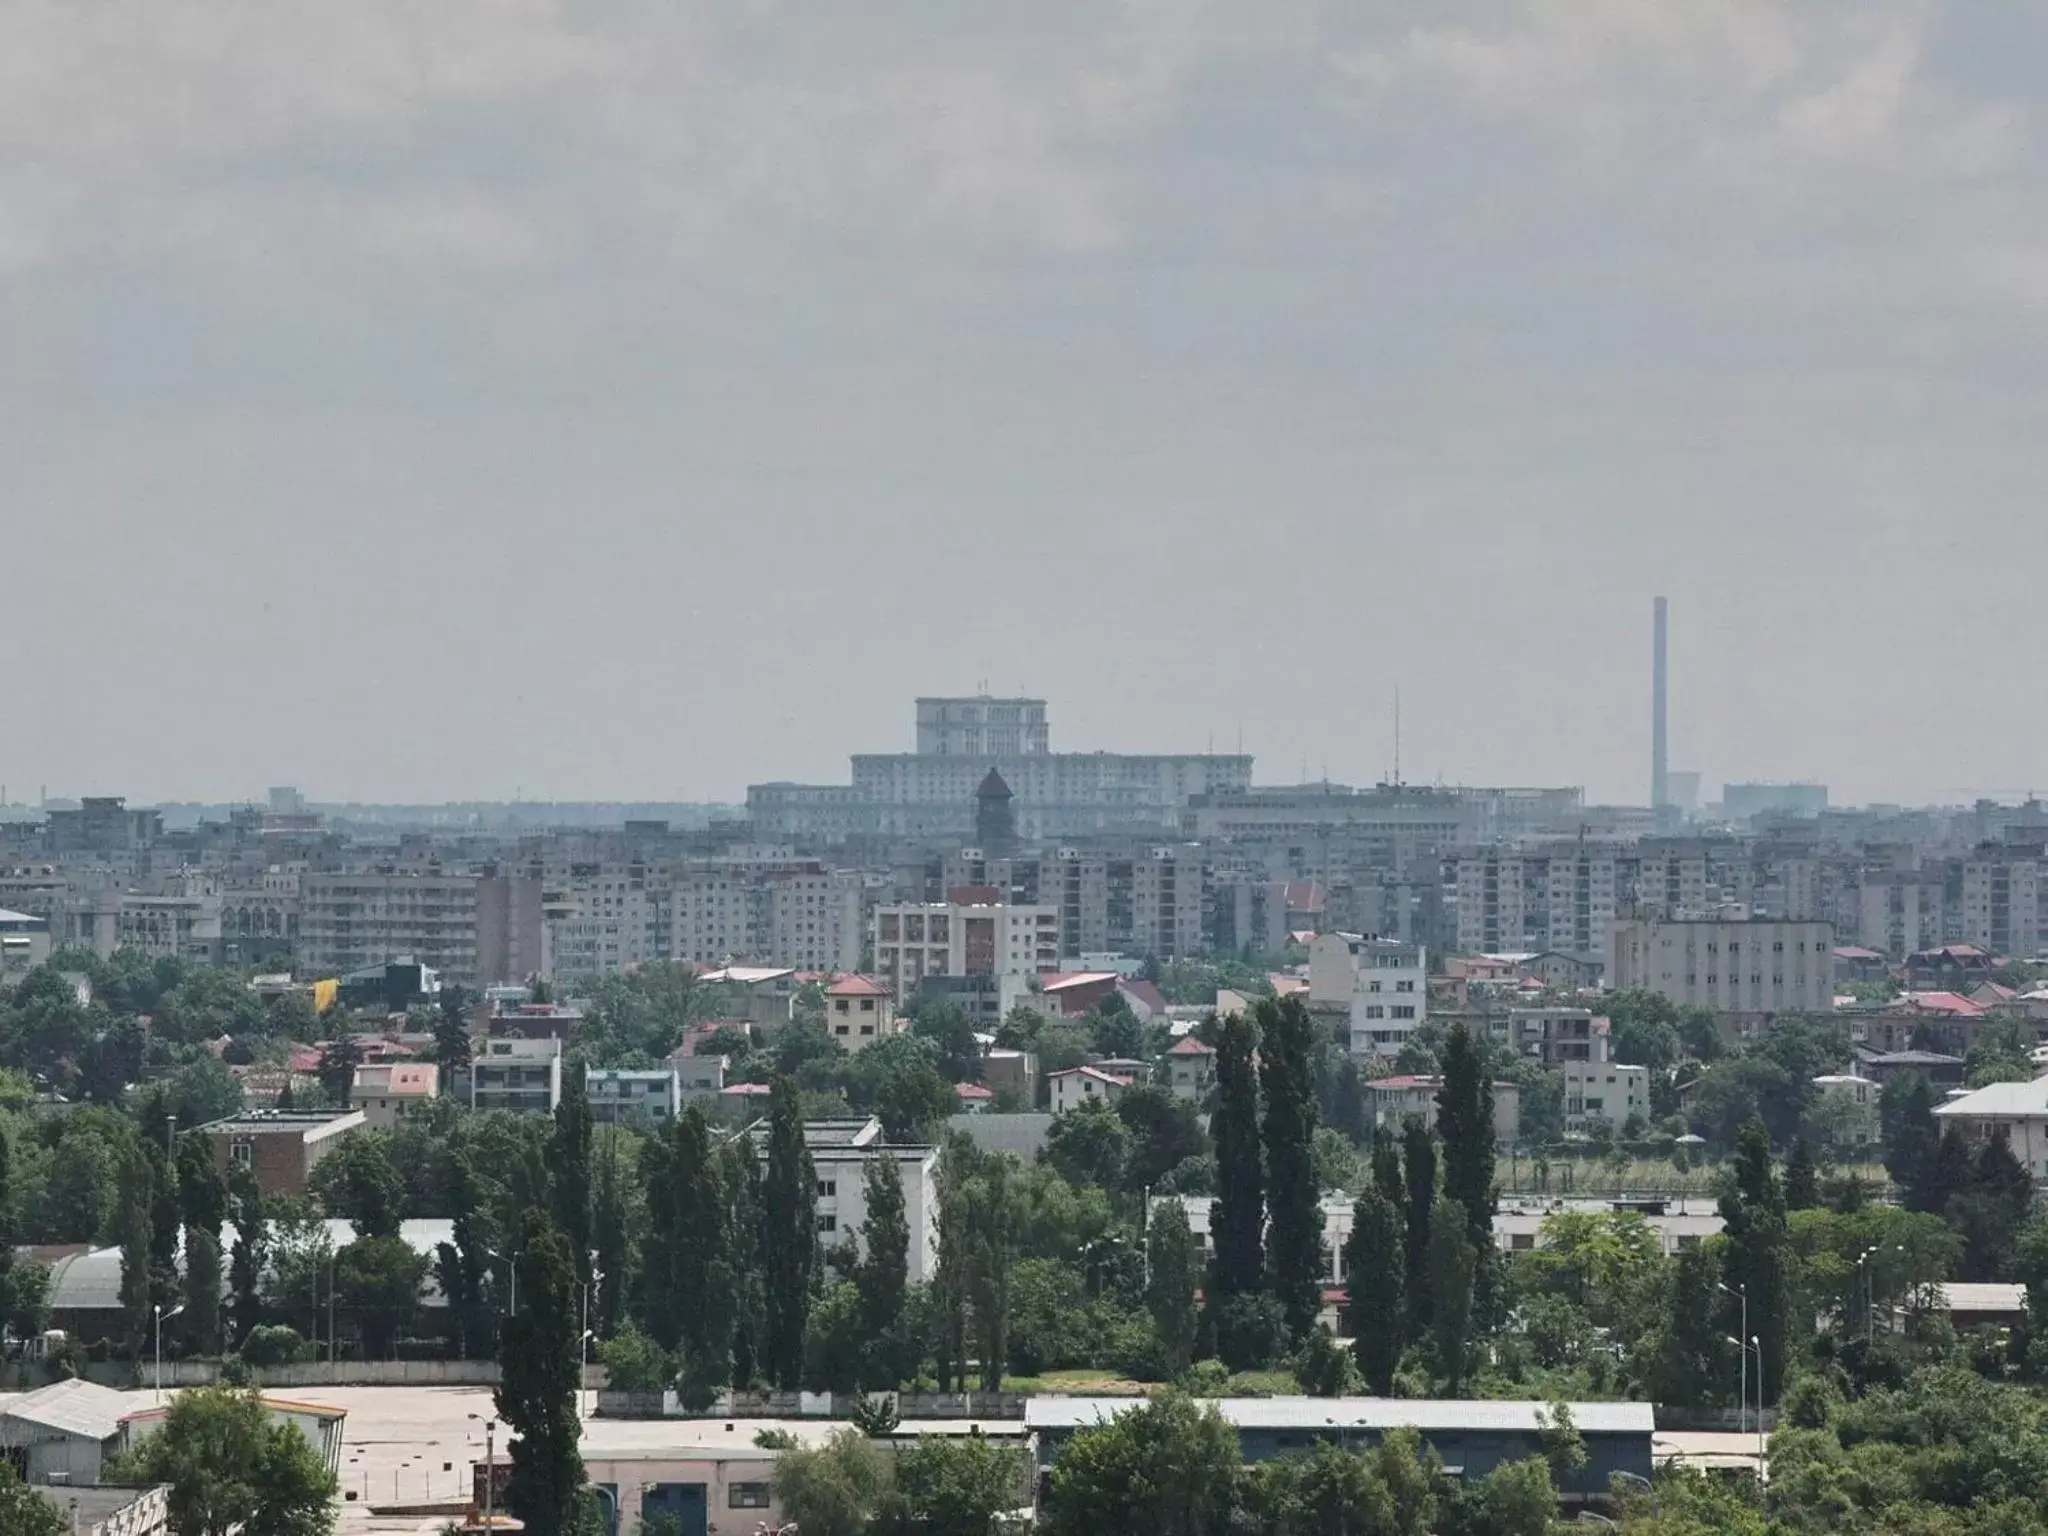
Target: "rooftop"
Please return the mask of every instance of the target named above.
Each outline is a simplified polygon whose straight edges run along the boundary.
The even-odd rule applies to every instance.
[[[116,1435],[133,1402],[122,1392],[76,1378],[50,1385],[11,1401],[0,1412],[0,1423],[12,1420],[103,1442]]]
[[[825,990],[827,996],[866,997],[884,997],[890,995],[888,989],[876,980],[862,974],[845,974],[834,981]]]
[[[1998,1083],[1962,1095],[1935,1107],[1936,1116],[2001,1117],[2048,1116],[2048,1078],[2038,1078],[2031,1081]]]
[[[1951,1312],[1984,1313],[2004,1312],[2021,1313],[2026,1307],[2025,1286],[2017,1283],[1975,1283],[1947,1282],[1936,1287],[1942,1308]]]
[[[352,1128],[365,1122],[360,1110],[247,1110],[240,1114],[205,1124],[199,1128],[209,1133],[242,1135],[263,1134],[295,1134],[313,1138]]]
[[[1310,1429],[1332,1428],[1382,1430],[1409,1424],[1423,1430],[1487,1430],[1536,1433],[1552,1405],[1531,1401],[1274,1397],[1218,1399],[1214,1405],[1224,1419],[1238,1429]],[[1026,1429],[1071,1429],[1103,1423],[1144,1400],[1128,1398],[1032,1396],[1025,1405]],[[1582,1434],[1651,1434],[1655,1425],[1652,1405],[1635,1401],[1568,1404],[1574,1424]]]

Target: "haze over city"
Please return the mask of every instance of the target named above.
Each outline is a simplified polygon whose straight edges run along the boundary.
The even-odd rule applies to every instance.
[[[1024,692],[1056,700],[1059,749],[1254,753],[1260,782],[1371,782],[1391,771],[1397,686],[1409,780],[1584,785],[1595,804],[1647,799],[1649,597],[1672,598],[1672,765],[1723,779],[1818,778],[1841,803],[2018,797],[2048,755],[2048,718],[2014,694],[2039,643],[2031,603],[1999,595],[2048,556],[2039,492],[2047,258],[2037,8],[1917,4],[1648,6],[1556,0],[1402,9],[1283,3],[794,6],[231,3],[18,8],[0,75],[0,405],[6,415],[5,624],[16,649],[0,763],[10,794],[226,801],[291,781],[319,800],[739,800],[756,780],[834,781],[848,752],[907,750],[902,701],[917,693]]]

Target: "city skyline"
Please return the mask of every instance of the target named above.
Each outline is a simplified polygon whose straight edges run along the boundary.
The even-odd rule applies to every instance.
[[[2026,602],[1953,601],[1988,565],[2025,572],[2048,556],[2037,500],[2047,208],[2036,12],[1890,0],[1837,13],[1744,2],[1704,9],[1478,0],[1424,17],[1315,3],[1033,7],[1030,22],[904,0],[844,13],[607,5],[588,15],[456,0],[422,33],[409,6],[293,6],[277,25],[245,30],[216,4],[169,0],[142,14],[41,7],[16,28],[0,245],[0,401],[8,420],[7,625],[17,650],[0,771],[10,784],[185,799],[292,780],[348,797],[734,797],[750,780],[831,778],[847,752],[899,746],[901,698],[988,679],[1060,700],[1068,745],[1179,752],[1246,742],[1267,777],[1371,781],[1390,770],[1396,685],[1408,778],[1582,784],[1596,801],[1645,798],[1647,597],[1672,602],[1671,766],[1721,779],[1820,777],[1846,800],[1938,801],[1962,786],[2025,787],[2048,756],[2048,720],[2011,697],[2039,643]],[[1914,727],[1935,701],[1970,742]],[[122,69],[96,67],[108,25],[123,30]]]

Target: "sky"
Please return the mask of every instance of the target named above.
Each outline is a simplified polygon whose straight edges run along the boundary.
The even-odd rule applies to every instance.
[[[1821,778],[1839,801],[1946,801],[2048,786],[2048,712],[2037,704],[2048,380],[2047,7],[1574,0],[1396,5],[1370,0],[1036,0],[1030,5],[769,0],[0,0],[0,632],[9,640],[0,768],[8,793],[228,800],[292,782],[316,799],[727,799],[766,779],[844,781],[848,752],[908,750],[914,696],[989,688],[1048,697],[1055,749],[1252,751],[1260,781],[1373,781],[1391,770],[1396,689],[1408,779],[1582,785],[1600,802],[1647,799],[1650,597],[1672,600],[1671,766],[1724,778]]]

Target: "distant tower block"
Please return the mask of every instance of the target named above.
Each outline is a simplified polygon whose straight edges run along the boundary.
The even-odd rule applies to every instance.
[[[1668,605],[1665,596],[1656,596],[1653,605],[1653,695],[1651,801],[1653,808],[1661,811],[1668,806],[1667,707],[1667,635]]]
[[[983,853],[992,857],[1006,854],[1014,849],[1016,842],[1013,793],[997,769],[992,766],[976,791],[976,839]]]

